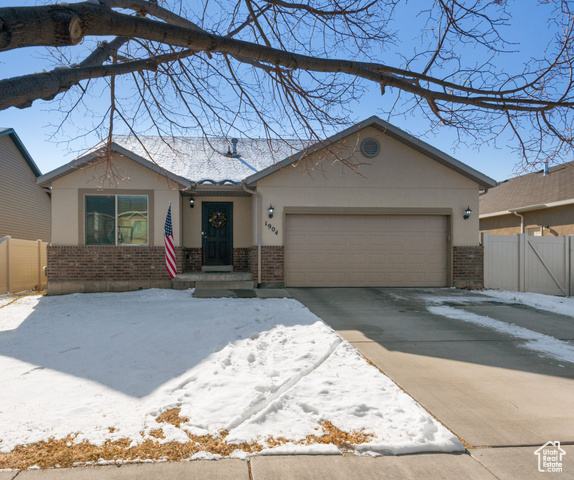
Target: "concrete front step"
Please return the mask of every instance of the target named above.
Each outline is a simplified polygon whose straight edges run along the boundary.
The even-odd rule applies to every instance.
[[[230,290],[253,289],[254,287],[254,281],[199,281],[195,283],[195,289],[223,289]]]
[[[207,281],[205,282],[214,281],[243,281],[252,280],[252,274],[249,272],[190,272],[188,273],[183,273],[178,275],[175,279],[181,279],[187,281]]]
[[[173,289],[180,290],[191,288],[226,289],[250,289],[254,286],[251,272],[191,272],[177,275],[172,281]]]

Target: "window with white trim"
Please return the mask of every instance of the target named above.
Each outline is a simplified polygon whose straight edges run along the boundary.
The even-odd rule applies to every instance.
[[[85,195],[85,245],[148,245],[149,231],[148,199],[147,195]]]
[[[543,226],[527,226],[525,229],[525,233],[530,236],[543,236],[542,227]]]

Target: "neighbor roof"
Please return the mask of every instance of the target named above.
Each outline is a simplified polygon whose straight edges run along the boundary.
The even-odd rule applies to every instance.
[[[7,135],[10,137],[16,147],[19,151],[36,177],[42,176],[41,172],[16,133],[14,129],[10,128],[0,128],[0,137]]]
[[[543,207],[553,203],[574,200],[574,162],[569,162],[549,168],[549,174],[544,176],[544,170],[542,170],[517,177],[505,181],[490,190],[480,198],[480,216],[500,214],[506,214],[511,210]]]
[[[496,186],[496,181],[425,142],[392,125],[376,116],[373,116],[323,141],[317,143],[293,155],[278,163],[270,165],[266,169],[252,175],[246,179],[246,183],[250,185],[280,169],[295,163],[304,156],[311,154],[317,151],[358,132],[360,130],[368,127],[372,127],[417,151],[431,158],[439,163],[476,182],[481,188],[486,189]]]

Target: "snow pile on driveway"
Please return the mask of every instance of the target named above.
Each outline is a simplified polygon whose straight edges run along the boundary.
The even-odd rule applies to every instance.
[[[488,296],[463,296],[455,297],[427,296],[422,298],[434,305],[427,306],[427,310],[431,313],[462,321],[500,332],[521,341],[516,346],[534,351],[543,356],[566,362],[574,363],[574,346],[571,342],[540,333],[517,325],[513,323],[509,323],[464,310],[465,305],[489,301],[491,296],[506,304],[518,303],[564,315],[574,317],[574,299],[531,293],[524,293],[509,291],[485,290],[474,292]],[[444,302],[461,304],[458,308],[442,305]]]
[[[535,293],[494,290],[488,289],[477,292],[511,303],[519,303],[543,310],[549,311],[566,316],[574,317],[574,297],[567,298]]]
[[[19,445],[74,435],[73,443],[85,441],[95,445],[126,438],[134,445],[151,440],[159,442],[190,442],[190,435],[217,435],[224,431],[228,443],[257,442],[263,446],[263,453],[341,453],[336,446],[301,441],[310,435],[321,435],[321,425],[328,422],[343,432],[359,432],[367,435],[367,442],[346,448],[361,454],[394,454],[431,451],[459,451],[464,449],[457,439],[377,369],[366,362],[354,348],[297,301],[288,299],[193,299],[189,291],[149,290],[125,293],[78,294],[56,297],[26,296],[0,310],[0,452],[9,452]],[[169,411],[179,411],[182,424],[161,422],[159,417]],[[280,443],[266,440],[282,438]],[[163,435],[155,434],[161,427]]]

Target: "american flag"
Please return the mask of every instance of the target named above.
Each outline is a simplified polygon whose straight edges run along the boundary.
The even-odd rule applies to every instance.
[[[170,201],[165,224],[164,234],[165,250],[165,254],[166,266],[169,276],[173,279],[177,274],[174,246],[173,235],[172,223],[171,218],[171,203]]]

